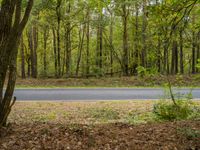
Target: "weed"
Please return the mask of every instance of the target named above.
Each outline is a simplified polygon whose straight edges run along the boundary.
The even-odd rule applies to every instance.
[[[162,120],[170,120],[168,121],[175,120],[180,120],[187,119],[192,115],[194,111],[194,107],[193,103],[189,100],[176,100],[176,104],[178,105],[173,105],[175,104],[171,101],[165,100],[161,100],[156,104],[154,105],[153,112],[157,117],[158,118]]]
[[[131,124],[139,124],[143,123],[154,122],[155,120],[154,114],[151,112],[144,112],[140,113],[133,111],[135,112],[130,112],[127,117],[127,121]]]
[[[119,112],[110,108],[91,108],[93,109],[89,109],[88,112],[91,117],[96,119],[109,120],[115,120],[120,118],[119,116]]]
[[[50,113],[43,115],[40,114],[33,117],[34,122],[35,121],[44,122],[55,120],[57,116],[55,112],[50,112]]]

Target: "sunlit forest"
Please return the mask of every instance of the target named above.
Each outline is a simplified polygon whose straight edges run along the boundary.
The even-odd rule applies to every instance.
[[[200,150],[200,0],[0,0],[0,150]]]
[[[54,77],[58,78],[65,77],[87,77],[116,76],[120,75],[127,76],[133,76],[149,74],[155,75],[156,74],[194,74],[199,72],[198,66],[200,55],[200,18],[198,14],[200,13],[199,5],[193,0],[164,0],[95,0],[47,0],[36,0],[28,23],[21,39],[18,56],[18,75],[23,78],[30,77],[36,78],[39,77]]]

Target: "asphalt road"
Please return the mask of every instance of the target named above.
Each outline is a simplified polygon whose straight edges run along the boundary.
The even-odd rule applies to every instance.
[[[93,89],[16,89],[14,93],[14,96],[16,96],[18,101],[19,100],[24,100],[28,101],[37,100],[60,101],[58,100],[71,101],[80,101],[105,100],[144,100],[155,99],[168,98],[163,89],[138,88],[140,89],[126,88],[101,88],[95,89],[97,88]],[[192,93],[194,99],[200,99],[200,89],[194,89],[193,88]],[[175,93],[180,93],[177,95],[180,95],[190,93],[191,89],[181,89],[177,90],[174,90]]]

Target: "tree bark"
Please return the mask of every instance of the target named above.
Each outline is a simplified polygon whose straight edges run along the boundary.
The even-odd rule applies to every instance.
[[[86,38],[87,41],[86,52],[86,76],[88,79],[90,72],[90,10],[88,7],[87,14],[87,28],[86,31],[87,29],[86,35],[87,40]]]
[[[54,58],[54,63],[55,73],[55,77],[58,78],[58,67],[57,54],[57,49],[56,42],[57,44],[56,39],[56,34],[55,29],[52,29],[53,37],[53,44]]]
[[[124,2],[122,5],[122,9],[123,15],[122,13],[123,27],[123,65],[124,63],[123,68],[123,74],[124,76],[128,76],[129,74],[129,57],[128,42],[128,20],[129,10],[128,10],[126,5]]]
[[[181,31],[183,30],[179,31],[179,39],[180,53],[180,57],[179,55],[180,59],[180,64],[179,62],[180,68],[180,73],[183,74],[184,74],[184,69],[183,56],[183,31]]]
[[[19,44],[22,33],[27,22],[33,5],[33,0],[29,0],[25,10],[25,13],[22,19],[21,15],[22,7],[21,8],[22,2],[22,0],[16,0],[16,2],[12,1],[3,0],[2,2],[1,0],[0,19],[0,42],[0,55],[0,126],[4,126],[6,125],[8,116],[14,103],[16,99],[17,98],[12,99],[16,80],[16,62]],[[7,72],[9,76],[5,92],[4,94],[3,90],[5,84],[6,76]]]
[[[21,38],[21,44],[20,42],[21,47],[20,51],[21,49],[21,75],[22,79],[25,79],[26,78],[25,67],[25,59],[24,48],[24,44],[23,35]]]
[[[70,21],[71,5],[69,0],[67,3],[67,7],[66,12],[68,15],[68,20],[66,25],[65,34],[65,39],[66,47],[65,45],[66,51],[66,77],[70,77],[71,75],[71,60],[72,62],[71,53],[71,25]]]
[[[47,47],[48,33],[48,29],[44,29],[43,38],[43,45],[44,43],[43,51],[43,68],[44,76],[47,76]]]
[[[61,53],[60,38],[60,31],[61,17],[61,8],[62,0],[57,0],[56,14],[57,16],[57,31],[56,29],[57,33],[57,53],[58,57],[57,55],[58,67],[58,76],[60,79],[61,75]]]
[[[79,37],[79,49],[77,62],[76,73],[77,78],[78,77],[80,65],[81,60],[82,56],[83,46],[85,34],[85,25],[83,26],[84,27],[80,26]],[[82,27],[84,29],[81,29]]]

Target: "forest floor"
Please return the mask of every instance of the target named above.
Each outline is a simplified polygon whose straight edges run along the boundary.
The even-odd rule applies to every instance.
[[[164,86],[167,82],[167,78],[169,78],[173,86],[182,87],[200,87],[200,75],[196,75],[188,76],[176,75],[178,76],[168,76],[170,77],[162,76],[147,76],[142,78],[140,77],[116,77],[90,78],[83,78],[85,79],[77,78],[72,78],[64,79],[66,78],[58,79],[47,78],[31,79],[24,79],[18,78],[17,81],[16,86],[19,88],[38,88],[36,87],[43,88],[49,88],[64,87],[62,88],[71,87],[159,87]]]
[[[157,101],[103,101],[99,102],[17,102],[13,109],[9,118],[10,125],[6,128],[0,129],[0,150],[19,150],[23,149],[46,150],[65,150],[63,149],[81,150],[108,149],[106,150],[116,149],[123,150],[127,149],[134,150],[140,150],[142,149],[147,150],[163,149],[161,150],[176,149],[180,150],[189,149],[200,149],[200,120],[190,120],[170,122],[157,121],[152,112],[153,106]],[[200,103],[196,102],[198,106]]]

